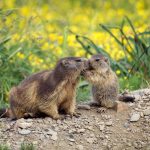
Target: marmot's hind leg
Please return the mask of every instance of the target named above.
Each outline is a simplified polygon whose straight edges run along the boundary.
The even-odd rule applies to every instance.
[[[17,108],[12,107],[14,108],[11,108],[14,115],[15,116],[11,118],[13,119],[17,119],[24,118],[25,110],[21,108],[17,107]]]
[[[64,102],[61,106],[61,107],[65,112],[67,114],[73,116],[75,113],[75,109],[76,101],[73,97],[72,99],[70,99]]]
[[[56,120],[59,119],[61,119],[61,116],[59,115],[57,106],[53,105],[54,106],[50,105],[52,106],[44,107],[45,106],[41,107],[40,105],[40,111],[45,114],[51,117]]]

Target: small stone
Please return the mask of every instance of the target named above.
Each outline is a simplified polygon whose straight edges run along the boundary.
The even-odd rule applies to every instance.
[[[70,128],[69,133],[76,133],[76,130],[75,129],[71,129]]]
[[[79,109],[90,110],[92,108],[88,105],[82,104],[84,105],[81,104],[76,107]]]
[[[52,140],[56,141],[58,139],[57,134],[53,134],[51,137]]]
[[[32,133],[31,132],[31,131],[26,129],[23,129],[18,131],[20,133],[18,134],[25,135]]]
[[[103,146],[107,146],[108,144],[108,142],[106,141],[102,143]]]
[[[124,125],[125,128],[129,128],[129,123],[127,122],[125,122]]]
[[[39,144],[38,143],[38,141],[33,141],[32,143],[35,145]]]
[[[100,131],[103,131],[105,127],[105,124],[103,124],[99,125],[100,129],[99,127]]]
[[[93,131],[93,127],[91,126],[86,127],[87,129]]]
[[[69,142],[69,145],[72,146],[73,146],[73,142]]]
[[[71,133],[68,138],[69,141],[71,142],[75,142],[75,141],[74,137]]]
[[[44,132],[48,135],[52,135],[56,134],[57,136],[57,132],[54,131],[50,129],[49,128],[47,132]]]
[[[19,128],[17,127],[24,129],[28,128],[32,126],[32,122],[26,122],[25,119],[22,118],[22,119],[17,120],[15,126],[15,128]]]
[[[94,138],[87,138],[87,142],[91,144],[94,142]]]
[[[146,116],[150,115],[150,108],[149,108],[145,110],[144,110],[143,114]]]
[[[117,112],[121,112],[129,110],[128,109],[128,105],[122,102],[118,102],[117,108]]]
[[[110,121],[106,122],[106,126],[112,126],[112,120],[108,120]]]
[[[85,131],[85,129],[79,129],[78,128],[77,133],[84,133]]]
[[[83,150],[84,149],[83,145],[78,145],[76,146],[77,150]]]
[[[140,114],[138,113],[133,113],[130,119],[130,122],[135,122],[139,120],[140,118]]]
[[[75,139],[71,138],[69,138],[67,139],[71,142],[75,142]]]
[[[57,120],[57,124],[61,124],[61,120]]]

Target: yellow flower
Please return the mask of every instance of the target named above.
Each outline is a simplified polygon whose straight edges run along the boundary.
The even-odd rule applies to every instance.
[[[15,34],[12,36],[12,40],[16,41],[19,40],[20,36],[20,35],[16,33],[17,34]]]
[[[25,6],[20,9],[20,13],[24,16],[31,16],[32,9],[31,11],[30,7],[26,6]]]
[[[18,51],[17,55],[20,59],[24,59],[25,55],[23,53],[19,52]]]
[[[119,70],[117,70],[116,73],[118,75],[120,75],[121,71]]]
[[[42,47],[43,50],[49,50],[50,48],[50,44],[47,42],[45,42]]]
[[[127,77],[125,75],[124,80],[127,80]]]

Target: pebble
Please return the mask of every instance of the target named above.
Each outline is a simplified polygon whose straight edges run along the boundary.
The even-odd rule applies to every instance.
[[[18,133],[22,135],[26,135],[31,133],[31,131],[26,129],[21,129],[23,130],[18,130]]]
[[[57,135],[57,132],[54,131],[50,129],[49,128],[47,132],[44,132],[49,135]]]
[[[94,142],[94,138],[87,138],[87,142],[91,144]]]
[[[90,110],[92,108],[88,105],[78,105],[77,108],[80,109]]]
[[[110,120],[104,124],[106,124],[106,126],[112,126],[112,120]]]
[[[56,141],[58,139],[57,134],[53,134],[51,137],[52,140]]]
[[[83,145],[78,145],[76,146],[77,150],[83,150],[84,149]]]
[[[24,122],[16,122],[15,126],[20,128],[24,129],[28,128],[32,126],[32,125],[31,121],[30,123]]]
[[[101,131],[103,131],[105,127],[105,124],[103,124],[99,125],[100,132]]]
[[[143,114],[146,116],[150,115],[150,108],[147,108],[147,109],[143,111]]]
[[[140,114],[135,112],[134,112],[131,117],[130,120],[130,122],[135,122],[139,120],[140,118]]]
[[[85,131],[85,129],[79,129],[78,128],[77,133],[84,133]]]
[[[127,111],[128,109],[128,105],[122,102],[118,102],[117,109],[118,114],[120,112]]]
[[[67,139],[71,142],[75,142],[75,139],[71,138],[69,138]]]
[[[125,122],[124,125],[125,128],[129,128],[129,126],[130,126],[128,122]]]

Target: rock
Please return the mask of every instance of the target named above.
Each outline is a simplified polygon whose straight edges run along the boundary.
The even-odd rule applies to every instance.
[[[106,126],[112,126],[112,120],[110,120],[104,124],[106,124]]]
[[[31,131],[26,129],[23,129],[18,131],[20,133],[18,134],[25,135],[32,133],[31,132]]]
[[[15,128],[20,128],[24,129],[28,128],[32,126],[32,122],[30,121],[31,122],[26,122],[26,120],[22,118],[23,119],[19,119],[16,121]]]
[[[100,124],[99,127],[100,131],[103,131],[105,127],[105,126],[104,122],[103,124]]]
[[[71,134],[69,134],[68,140],[71,142],[75,142],[74,136]]]
[[[77,133],[84,133],[85,131],[85,129],[79,129],[78,128]]]
[[[57,120],[57,124],[61,124],[61,120]]]
[[[143,111],[143,114],[146,116],[150,115],[150,108],[147,108],[147,109]]]
[[[117,109],[116,111],[119,112],[127,111],[128,109],[128,105],[122,102],[118,102]]]
[[[44,132],[48,135],[57,135],[57,132],[54,131],[50,129],[49,128],[47,132]]]
[[[94,138],[87,138],[87,142],[91,144],[94,142]]]
[[[84,149],[83,145],[78,145],[76,146],[77,150],[83,150]]]
[[[52,140],[56,141],[58,139],[57,134],[53,134],[51,137]]]
[[[71,138],[69,138],[67,139],[71,142],[75,142],[75,139]]]
[[[71,129],[70,128],[69,133],[73,133],[73,134],[77,132],[75,129]]]
[[[80,104],[76,107],[79,109],[90,110],[92,108],[88,105],[84,104]]]
[[[32,126],[32,123],[29,123],[24,122],[17,124],[18,127],[24,129],[28,128]]]
[[[125,122],[124,125],[125,128],[129,128],[130,124],[127,122]]]
[[[134,112],[131,117],[130,120],[130,122],[135,122],[139,120],[140,118],[140,114],[135,112]]]
[[[93,127],[91,126],[87,126],[86,128],[91,131],[93,131]]]

